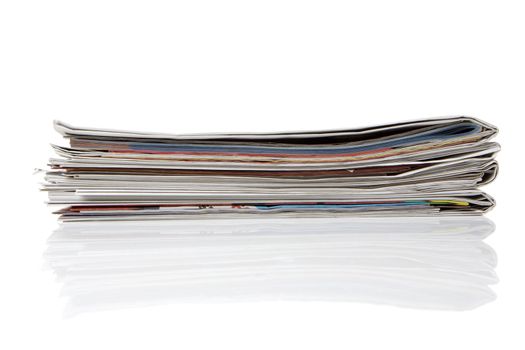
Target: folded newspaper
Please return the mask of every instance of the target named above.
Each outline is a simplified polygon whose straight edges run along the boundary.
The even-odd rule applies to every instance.
[[[60,158],[51,158],[43,187],[49,194],[49,203],[62,206],[57,212],[63,221],[200,218],[270,216],[300,217],[335,216],[409,216],[482,214],[494,206],[494,200],[478,187],[493,181],[499,168],[494,158],[501,146],[489,140],[497,134],[497,128],[478,119],[462,116],[422,120],[347,130],[265,133],[177,134],[147,133],[74,127],[55,120],[55,129],[70,141],[70,147],[52,145]]]

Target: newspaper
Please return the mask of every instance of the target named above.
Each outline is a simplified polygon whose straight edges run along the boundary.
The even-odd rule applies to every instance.
[[[500,148],[498,143],[490,141],[497,133],[497,128],[478,119],[460,116],[422,120],[347,130],[263,133],[165,134],[74,127],[56,120],[54,128],[69,141],[69,146],[52,145],[58,157],[50,159],[43,189],[49,193],[49,204],[61,206],[57,211],[63,221],[206,218],[227,218],[273,216],[283,217],[468,215],[484,213],[494,207],[494,200],[478,188],[494,180],[499,169],[495,157]]]

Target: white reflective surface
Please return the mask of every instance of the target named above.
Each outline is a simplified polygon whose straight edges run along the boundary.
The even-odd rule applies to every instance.
[[[482,217],[459,218],[309,219],[240,220],[80,223],[63,224],[49,239],[44,259],[63,285],[62,294],[68,298],[65,315],[111,308],[123,308],[156,304],[196,302],[202,303],[287,300],[300,301],[361,302],[430,309],[465,310],[475,308],[496,299],[490,285],[496,283],[496,254],[483,240],[495,230],[492,222]]]

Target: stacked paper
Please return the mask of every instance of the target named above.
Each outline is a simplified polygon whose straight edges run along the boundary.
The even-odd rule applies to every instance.
[[[70,141],[70,147],[53,146],[60,158],[51,159],[44,189],[49,192],[49,203],[63,206],[58,212],[64,221],[95,220],[125,220],[134,219],[275,216],[401,216],[481,214],[493,207],[494,200],[478,188],[496,178],[498,166],[494,158],[500,148],[497,143],[488,141],[498,132],[494,126],[471,117],[449,117],[346,130],[268,133],[191,134],[184,135],[133,132],[75,127],[55,121],[55,129]]]

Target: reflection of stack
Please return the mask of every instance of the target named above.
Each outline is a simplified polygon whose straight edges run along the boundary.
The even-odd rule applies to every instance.
[[[187,302],[286,300],[353,301],[390,304],[408,307],[463,310],[469,309],[493,300],[495,296],[488,286],[497,281],[494,270],[496,255],[482,240],[494,230],[491,222],[481,217],[431,219],[405,218],[373,219],[330,219],[218,220],[214,221],[71,223],[63,224],[50,238],[46,259],[64,285],[63,293],[70,298],[69,311],[73,313],[103,308],[169,302]]]
[[[275,133],[173,135],[76,128],[56,121],[55,128],[69,140],[69,147],[53,146],[60,159],[51,159],[43,189],[49,192],[49,203],[65,206],[57,211],[64,221],[159,219],[272,216],[289,217],[470,215],[483,213],[493,208],[494,200],[478,188],[492,181],[497,176],[498,166],[495,157],[500,148],[497,143],[488,141],[498,133],[494,126],[473,118],[457,117],[416,121],[349,130]]]

